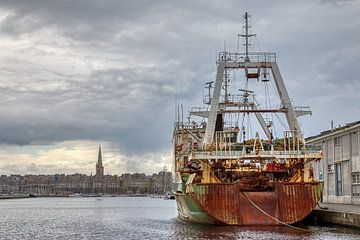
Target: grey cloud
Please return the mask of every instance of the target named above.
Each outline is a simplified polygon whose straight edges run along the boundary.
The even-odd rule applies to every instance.
[[[54,169],[58,169],[61,171],[59,172],[64,172],[71,173],[70,169],[63,168],[59,168],[59,166],[55,164],[37,164],[33,162],[29,163],[23,164],[12,164],[14,163],[4,164],[2,167],[2,174],[10,175],[11,174],[30,174],[28,173],[37,174],[52,174]]]
[[[357,18],[359,3],[348,1],[340,7],[331,1],[261,1],[243,2],[234,0],[225,2],[213,1],[46,1],[1,1],[0,6],[7,15],[0,23],[0,40],[10,38],[19,48],[4,50],[6,56],[0,58],[0,87],[2,106],[0,110],[0,142],[24,145],[32,143],[42,143],[84,139],[113,141],[131,153],[168,148],[174,116],[174,96],[176,91],[185,108],[201,104],[203,83],[214,79],[216,51],[223,49],[225,39],[229,50],[235,49],[236,34],[241,31],[242,15],[246,9],[253,15],[253,29],[257,34],[262,50],[278,51],[278,60],[291,95],[298,105],[312,105],[314,112],[313,120],[302,120],[306,133],[315,134],[324,124],[320,118],[333,118],[329,112],[338,111],[337,122],[357,120],[355,115],[349,115],[348,101],[359,102],[355,93],[359,89],[357,73],[360,51],[358,47],[360,22]],[[339,89],[346,89],[345,98]]]

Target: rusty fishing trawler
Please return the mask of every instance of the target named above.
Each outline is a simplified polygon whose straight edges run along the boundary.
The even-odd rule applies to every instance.
[[[204,94],[204,107],[192,108],[186,122],[180,121],[179,106],[173,134],[174,179],[173,188],[178,208],[178,217],[182,220],[199,223],[234,225],[276,225],[296,223],[306,217],[316,206],[321,196],[322,184],[314,179],[311,166],[311,162],[321,160],[322,156],[321,151],[306,144],[298,119],[299,116],[311,114],[310,107],[295,107],[289,96],[276,61],[276,54],[271,52],[248,52],[255,35],[250,33],[249,15],[245,12],[243,33],[238,35],[238,45],[241,38],[245,47],[245,53],[223,51],[218,54],[216,80],[206,83],[206,90]],[[277,130],[280,125],[284,129],[277,138]],[[277,108],[269,100],[275,98],[278,102]],[[269,90],[272,82],[274,94]],[[259,131],[253,132],[257,125]],[[244,86],[238,90],[237,85]],[[240,80],[235,79],[240,76]]]

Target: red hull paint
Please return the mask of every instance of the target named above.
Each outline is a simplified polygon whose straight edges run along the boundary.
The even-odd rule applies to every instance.
[[[274,191],[244,192],[240,192],[240,187],[237,183],[229,184],[193,184],[191,194],[194,200],[202,210],[206,212],[215,219],[225,224],[232,225],[281,225],[282,223],[291,224],[300,221],[308,215],[314,209],[320,198],[321,190],[321,185],[317,182],[311,183],[277,183],[274,187]]]

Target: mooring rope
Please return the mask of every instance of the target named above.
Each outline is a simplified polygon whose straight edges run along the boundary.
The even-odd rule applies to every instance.
[[[302,228],[291,225],[284,222],[272,216],[267,213],[257,205],[250,199],[248,198],[244,192],[240,191],[240,193],[244,196],[246,200],[250,203],[261,212],[268,217],[275,221],[288,227],[303,231],[312,232],[314,232],[311,230]]]
[[[317,206],[320,208],[318,209],[324,210],[328,210],[328,207],[321,207],[318,201]]]

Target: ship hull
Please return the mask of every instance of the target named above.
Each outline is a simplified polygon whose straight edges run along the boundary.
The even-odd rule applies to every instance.
[[[242,191],[239,184],[235,183],[222,183],[192,184],[188,193],[184,194],[176,193],[176,199],[178,206],[179,218],[182,220],[199,223],[229,225],[275,225],[290,224],[298,222],[304,219],[315,207],[320,199],[322,186],[319,182],[312,182],[308,183],[275,183],[273,191]]]
[[[220,224],[220,222],[219,222],[214,219],[206,212],[202,210],[199,206],[194,200],[194,198],[190,195],[186,194],[182,194],[177,193],[175,196],[177,204],[178,212],[178,218],[184,221],[186,221],[195,223],[212,224]]]

